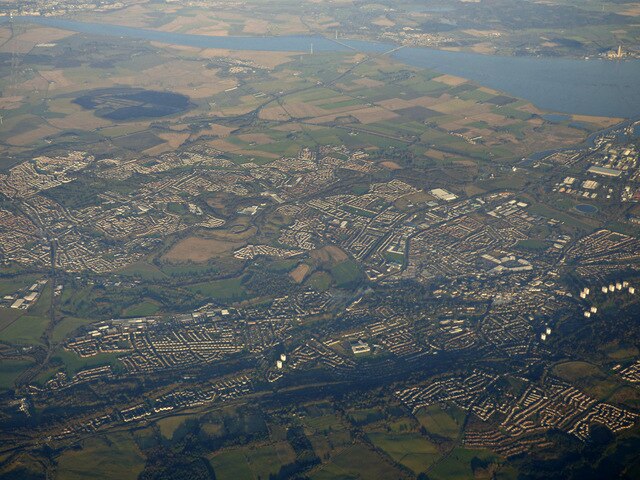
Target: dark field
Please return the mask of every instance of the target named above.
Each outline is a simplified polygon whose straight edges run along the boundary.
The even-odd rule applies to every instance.
[[[112,88],[92,91],[72,101],[85,109],[94,110],[97,117],[118,121],[125,121],[143,118],[153,118],[173,115],[187,111],[191,106],[189,98],[181,94],[130,88],[123,89]]]

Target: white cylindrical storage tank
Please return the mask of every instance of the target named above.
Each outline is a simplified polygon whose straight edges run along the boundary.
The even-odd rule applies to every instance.
[[[605,286],[603,286],[601,290],[602,290],[603,293],[608,293],[608,288]]]
[[[543,333],[540,335],[540,339],[543,341],[547,340],[546,339],[546,335],[547,334]]]
[[[587,296],[584,292],[580,292],[579,296],[580,296],[581,299],[586,299],[586,295]]]
[[[590,318],[591,314],[590,311],[585,311],[584,313],[584,317],[589,318]]]
[[[278,369],[281,369],[282,368],[283,364],[281,360],[277,360],[276,365]]]
[[[608,290],[609,288],[609,292],[614,292],[615,290],[615,285],[611,284],[610,283]]]
[[[629,287],[629,289],[628,290],[630,294],[635,294],[635,287]]]
[[[622,283],[618,282],[616,284],[616,290],[620,291],[621,289],[622,291]]]
[[[589,287],[585,287],[583,291],[584,291],[585,295],[589,295],[590,293],[590,289]]]
[[[550,327],[547,327],[545,331],[546,335],[550,335],[552,331]]]
[[[597,307],[593,306],[590,308],[590,312],[594,314],[597,313],[598,310]]]
[[[283,362],[285,362],[287,360],[287,356],[285,354],[281,354],[280,356],[280,360]]]

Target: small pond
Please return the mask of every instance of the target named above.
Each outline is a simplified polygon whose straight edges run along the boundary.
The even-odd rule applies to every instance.
[[[594,214],[598,212],[598,208],[596,206],[588,204],[579,204],[574,207],[574,209],[582,213],[589,214]]]

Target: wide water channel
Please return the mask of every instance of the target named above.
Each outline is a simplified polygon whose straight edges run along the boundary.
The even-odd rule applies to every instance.
[[[409,65],[426,68],[471,79],[477,83],[528,100],[540,108],[556,112],[601,116],[632,118],[640,116],[640,60],[613,61],[598,59],[587,60],[531,57],[511,57],[484,55],[471,53],[442,51],[426,48],[406,47],[389,54],[394,58]],[[219,37],[166,32],[108,24],[88,23],[53,17],[27,17],[19,19],[87,34],[135,38],[176,45],[237,50],[272,51],[308,51],[313,43],[313,52],[346,51],[352,49],[371,54],[387,52],[394,49],[394,45],[373,42],[340,39],[339,43],[323,37],[311,36],[246,37],[238,36]]]

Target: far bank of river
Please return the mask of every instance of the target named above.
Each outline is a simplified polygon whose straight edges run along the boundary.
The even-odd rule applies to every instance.
[[[540,108],[554,112],[611,117],[632,118],[640,115],[640,60],[612,61],[600,59],[586,60],[530,57],[508,57],[436,50],[427,48],[405,47],[390,54],[393,58],[410,65],[429,69],[470,79],[479,84],[528,100]],[[349,47],[367,53],[382,53],[394,49],[395,45],[372,42],[340,39],[340,43],[320,36],[297,36],[251,37],[233,36],[219,37],[176,33],[108,24],[90,23],[64,19],[56,17],[24,17],[16,20],[31,22],[88,34],[134,38],[171,44],[207,48],[264,51],[309,51],[312,43],[314,52],[349,51]]]

